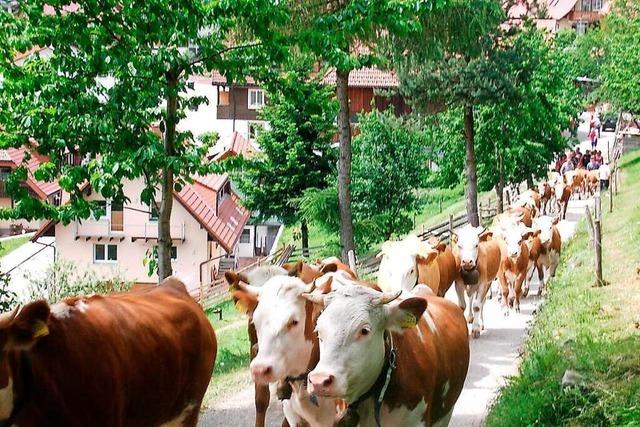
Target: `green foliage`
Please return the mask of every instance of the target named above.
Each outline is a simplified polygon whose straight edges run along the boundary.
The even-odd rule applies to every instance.
[[[598,92],[603,99],[611,101],[615,107],[634,113],[640,113],[640,79],[638,71],[640,67],[640,4],[633,0],[616,0],[611,11],[604,20],[602,24],[603,50],[604,63],[601,70],[602,85]]]
[[[637,327],[640,284],[636,278],[636,267],[640,261],[640,253],[635,250],[640,229],[640,212],[634,204],[614,203],[614,212],[603,217],[603,262],[605,278],[610,281],[610,286],[594,288],[593,251],[583,223],[573,240],[563,247],[563,254],[558,274],[549,287],[550,292],[538,314],[530,335],[527,340],[519,375],[512,378],[501,392],[486,421],[488,427],[520,425],[633,426],[640,424],[640,408],[637,403],[640,392],[640,338]],[[624,183],[635,183],[640,177],[640,152],[636,151],[623,158],[623,184],[618,200],[637,200],[640,196],[640,187]],[[568,368],[584,376],[585,383],[581,386],[562,387],[561,378]]]
[[[190,132],[173,131],[187,110],[194,109],[207,101],[201,97],[187,95],[192,75],[202,75],[216,69],[233,79],[252,71],[247,64],[270,64],[282,57],[287,47],[273,27],[287,20],[287,14],[283,7],[267,0],[179,1],[170,2],[154,1],[99,4],[83,1],[72,3],[79,8],[72,12],[63,11],[64,2],[32,0],[19,3],[23,14],[13,17],[3,12],[0,21],[0,73],[4,78],[0,91],[0,148],[26,146],[50,157],[33,175],[43,181],[57,180],[64,191],[71,193],[71,203],[57,209],[33,199],[15,182],[9,187],[18,203],[5,216],[30,218],[51,217],[65,222],[89,216],[92,205],[83,199],[80,189],[87,181],[93,190],[106,198],[125,200],[122,188],[123,180],[144,177],[147,185],[140,196],[144,202],[151,203],[164,171],[173,173],[177,191],[195,175],[219,171],[219,166],[204,160],[209,144],[194,144]],[[47,58],[34,54],[21,65],[13,63],[14,54],[28,50],[34,46],[49,46],[54,52]],[[65,164],[66,152],[80,152],[87,160],[80,166]],[[25,168],[18,168],[14,182],[26,179]],[[151,125],[158,125],[162,138],[152,131]],[[187,45],[197,45],[197,51],[186,49]],[[56,11],[52,14],[44,13],[50,6]]]
[[[269,104],[260,111],[260,117],[269,122],[269,127],[257,136],[261,152],[254,158],[246,159],[240,173],[236,173],[237,182],[243,195],[243,203],[263,219],[277,217],[287,226],[300,221],[299,207],[295,201],[306,189],[321,189],[326,187],[329,178],[335,175],[336,152],[332,145],[332,138],[335,132],[334,121],[337,106],[332,100],[332,90],[313,79],[308,74],[311,67],[308,61],[302,61],[289,71],[282,74],[269,92]]]
[[[391,110],[384,112],[375,111],[360,116],[359,125],[360,132],[353,140],[352,179],[352,202],[356,240],[360,249],[364,251],[375,243],[388,239],[392,234],[400,235],[409,231],[413,228],[412,217],[420,208],[417,190],[426,184],[428,154],[425,147],[425,136],[414,122],[395,116]],[[323,226],[327,231],[338,234],[339,220],[337,216],[337,192],[334,186],[321,191],[307,191],[301,199],[301,209],[305,218],[311,222]]]
[[[219,138],[219,134],[214,131],[210,131],[212,132],[207,132],[200,135],[197,138],[200,143],[207,146],[207,147],[211,147],[213,146],[218,142]]]
[[[28,242],[31,236],[27,235],[5,240],[0,244],[0,258],[8,254],[17,249],[23,245]]]
[[[18,301],[17,296],[15,292],[9,288],[10,276],[4,272],[0,272],[0,313],[4,313],[9,311],[14,308]]]
[[[30,274],[27,277],[29,284],[27,300],[45,299],[52,304],[69,297],[80,296],[87,296],[93,294],[108,294],[114,292],[128,291],[132,284],[126,281],[117,273],[108,277],[102,277],[90,270],[83,271],[70,261],[58,260],[44,271]]]

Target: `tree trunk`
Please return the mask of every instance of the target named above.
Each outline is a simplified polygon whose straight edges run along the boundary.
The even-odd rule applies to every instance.
[[[303,253],[303,256],[307,258],[310,256],[309,249],[309,235],[308,226],[306,220],[302,220],[301,223],[301,237]]]
[[[505,182],[502,153],[498,149],[497,155],[498,165],[499,179],[496,187],[497,205],[497,213],[504,213],[504,192]]]
[[[477,196],[477,175],[474,142],[474,129],[473,106],[467,104],[464,108],[464,131],[466,151],[466,173],[467,183],[465,191],[467,216],[470,224],[475,227],[479,226],[480,222],[479,223]]]
[[[173,171],[169,168],[165,167],[162,171],[161,182],[161,202],[159,207],[158,220],[158,247],[157,245],[158,278],[159,282],[172,274],[171,257],[171,253],[172,241],[170,229],[171,214],[173,205],[173,192],[174,180]],[[177,77],[169,72],[168,77],[169,92],[167,97],[166,118],[166,126],[164,138],[164,144],[165,156],[169,157],[174,155],[174,149],[176,134],[177,110],[178,99],[177,98]]]
[[[528,174],[527,177],[526,182],[527,180],[527,185],[528,189],[533,189],[534,187],[534,181],[533,176],[532,174]]]
[[[355,251],[355,247],[351,207],[351,193],[350,189],[351,177],[351,160],[352,156],[348,90],[348,83],[349,71],[336,71],[337,96],[340,108],[338,116],[339,148],[338,179],[338,195],[340,218],[340,238],[342,249],[342,260],[346,261],[350,250]]]

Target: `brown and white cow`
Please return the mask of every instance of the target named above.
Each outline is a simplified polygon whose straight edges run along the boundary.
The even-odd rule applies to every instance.
[[[311,294],[307,297],[324,308],[317,321],[317,330],[320,342],[320,360],[308,377],[308,390],[310,394],[329,398],[344,399],[349,405],[349,414],[363,426],[417,426],[448,425],[454,406],[462,390],[469,365],[469,346],[467,329],[463,313],[452,303],[442,298],[428,295],[418,296],[385,293],[348,283],[325,295]]]
[[[180,281],[170,277],[159,286],[149,286],[127,293],[81,298],[71,298],[51,306],[45,301],[35,301],[2,316],[0,320],[0,345],[2,349],[0,365],[0,419],[3,425],[36,426],[196,426],[202,400],[212,375],[217,349],[214,331],[199,305],[191,298]]]
[[[316,265],[297,263],[287,264],[285,268],[269,267],[260,267],[245,275],[227,271],[225,275],[234,299],[239,307],[248,314],[249,320],[248,328],[251,347],[251,370],[255,385],[256,426],[263,426],[270,398],[269,383],[278,383],[282,396],[286,419],[283,424],[295,426],[303,421],[312,425],[323,425],[335,419],[335,402],[320,402],[320,407],[305,405],[304,399],[300,398],[300,389],[291,378],[300,378],[317,362],[317,352],[312,351],[317,345],[317,339],[313,330],[315,326],[313,308],[300,294],[311,289],[314,280],[326,274],[337,279],[356,279],[355,274],[341,262],[335,263],[336,259],[330,258]],[[288,318],[290,322],[285,328],[282,323],[282,318]],[[289,388],[293,385],[293,395]]]
[[[378,285],[382,291],[412,290],[418,284],[425,284],[432,290],[435,295],[442,296],[447,292],[455,278],[457,271],[453,254],[447,245],[434,238],[426,242],[413,235],[409,235],[404,240],[396,242],[388,241],[383,244],[380,255],[381,259],[378,275]]]
[[[554,190],[557,207],[562,219],[565,219],[569,201],[571,196],[572,192],[571,186],[566,184],[560,183],[555,186]]]
[[[540,230],[539,234],[540,246],[536,264],[540,285],[539,294],[542,294],[546,288],[550,278],[554,277],[560,260],[562,241],[557,225],[559,221],[559,217],[542,216],[538,218],[534,221],[534,229]]]
[[[554,194],[552,185],[546,181],[539,184],[539,190],[540,198],[542,209],[542,215],[546,215],[549,207],[549,203],[552,202]]]
[[[581,199],[585,192],[586,170],[584,169],[576,169],[571,171],[566,172],[564,176],[564,183],[570,187],[571,193],[572,195],[577,194],[579,199]]]
[[[520,312],[520,299],[524,293],[528,293],[528,289],[527,276],[530,264],[530,255],[529,248],[526,242],[528,238],[532,235],[532,230],[519,222],[515,221],[510,225],[505,224],[498,230],[504,243],[504,248],[503,250],[506,255],[501,260],[498,276],[505,315],[509,313],[509,309],[513,308],[516,312]]]
[[[491,283],[497,276],[503,254],[501,246],[498,240],[492,238],[493,233],[482,227],[474,227],[468,224],[451,235],[453,253],[456,259],[456,265],[460,266],[456,279],[456,291],[458,296],[459,304],[463,311],[466,309],[465,292],[469,299],[469,312],[466,320],[472,324],[472,335],[475,339],[480,336],[481,331],[484,327],[483,317],[483,308]]]
[[[595,195],[599,187],[599,176],[598,171],[594,170],[588,172],[586,179],[586,184],[590,195],[593,196]]]

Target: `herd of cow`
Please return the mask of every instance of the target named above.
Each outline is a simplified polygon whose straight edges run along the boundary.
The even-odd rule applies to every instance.
[[[499,282],[505,314],[519,310],[521,297],[526,297],[532,275],[537,271],[542,291],[558,266],[561,246],[556,217],[544,215],[554,195],[562,215],[566,210],[565,191],[574,185],[570,183],[548,183],[523,193],[512,207],[495,218],[491,228],[465,226],[452,234],[450,246],[433,238],[424,242],[414,236],[383,244],[377,284],[361,280],[354,271],[335,257],[314,263],[294,262],[283,266],[261,266],[247,273],[231,272],[224,274],[237,307],[247,314],[251,356],[250,372],[255,384],[256,426],[263,427],[272,384],[282,404],[287,426],[396,426],[447,425],[465,381],[470,360],[468,321],[471,325],[471,335],[478,339],[483,328],[483,305],[495,279]],[[143,286],[127,293],[69,299],[51,306],[44,301],[33,302],[0,316],[0,426],[195,426],[205,391],[211,378],[217,351],[215,333],[199,305],[194,302],[179,279],[168,278],[159,286]],[[458,298],[458,305],[442,297],[454,283]]]

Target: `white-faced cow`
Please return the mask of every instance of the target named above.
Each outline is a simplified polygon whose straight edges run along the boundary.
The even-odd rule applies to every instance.
[[[419,297],[403,294],[406,298],[398,299],[400,292],[389,294],[348,283],[325,295],[312,294],[307,297],[325,308],[316,323],[320,344],[320,360],[308,377],[308,391],[312,395],[345,400],[348,405],[348,416],[358,421],[360,426],[417,426],[448,425],[455,403],[463,387],[468,368],[469,358],[468,332],[462,312],[451,302],[436,296]]]
[[[540,231],[539,235],[540,245],[536,266],[540,283],[539,295],[545,290],[550,277],[554,277],[558,266],[561,253],[561,237],[557,225],[559,221],[558,217],[543,216],[538,218],[534,222],[534,228]]]
[[[196,426],[201,403],[211,377],[216,355],[216,339],[213,329],[198,304],[190,297],[182,283],[174,278],[168,278],[159,286],[147,286],[128,293],[69,299],[51,306],[45,301],[32,302],[0,318],[0,345],[2,349],[0,364],[0,417],[2,425],[33,426]]]
[[[453,252],[456,259],[456,264],[460,266],[456,280],[456,291],[458,295],[459,304],[463,311],[466,309],[465,292],[469,298],[469,312],[467,318],[468,322],[472,324],[472,337],[478,338],[484,326],[482,315],[486,296],[492,281],[496,278],[503,255],[500,244],[497,239],[492,239],[493,233],[482,227],[474,227],[468,224],[452,234],[452,242]]]
[[[560,183],[554,187],[554,193],[558,211],[561,215],[561,219],[565,219],[569,201],[572,193],[571,185]]]
[[[498,275],[505,314],[508,314],[510,308],[514,308],[516,312],[520,312],[520,299],[523,294],[528,294],[528,288],[527,275],[530,263],[530,255],[529,248],[526,242],[528,238],[532,235],[532,230],[519,222],[515,221],[511,224],[503,224],[499,231],[505,245],[504,252],[506,256],[502,258]]]
[[[383,244],[380,256],[382,257],[378,274],[378,286],[384,291],[406,290],[410,291],[418,284],[425,284],[432,290],[435,295],[444,296],[454,280],[457,270],[454,257],[447,245],[433,238],[427,242],[420,240],[417,236],[409,235],[404,240],[397,242],[388,241]]]

